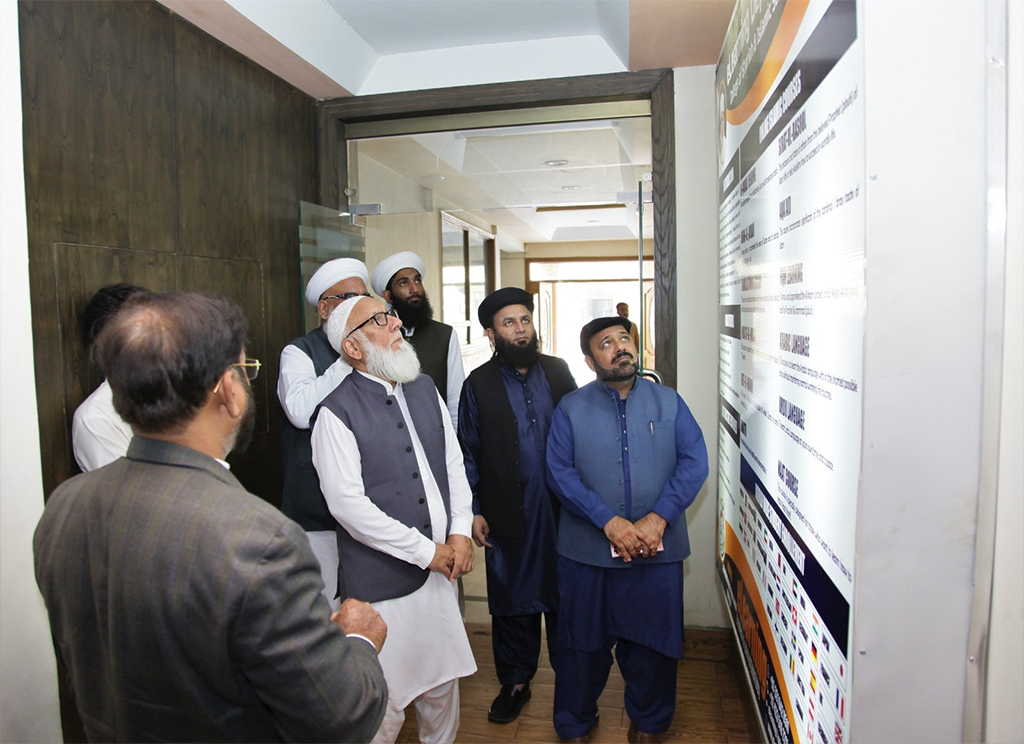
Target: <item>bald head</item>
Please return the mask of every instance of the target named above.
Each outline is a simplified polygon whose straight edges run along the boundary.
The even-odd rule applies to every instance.
[[[238,362],[245,348],[247,325],[241,310],[225,298],[191,292],[176,292],[163,295],[141,293],[134,295],[106,325],[97,339],[95,356],[112,389],[114,406],[120,416],[138,431],[155,434],[180,429],[194,418],[225,370]]]

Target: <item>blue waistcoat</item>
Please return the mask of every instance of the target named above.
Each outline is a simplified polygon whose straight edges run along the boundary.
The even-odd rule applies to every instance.
[[[567,415],[573,434],[575,467],[585,485],[597,494],[616,515],[635,522],[650,512],[677,467],[675,428],[678,405],[675,391],[639,377],[626,400],[626,424],[629,440],[629,467],[631,479],[631,513],[626,512],[622,449],[617,392],[597,380],[564,397],[559,406]],[[653,558],[627,563],[610,555],[610,542],[602,530],[563,509],[559,525],[558,550],[560,555],[585,564],[610,568],[630,568],[634,566],[683,561],[690,552],[685,516],[664,531],[663,542],[665,550]]]
[[[331,410],[353,434],[359,449],[365,495],[387,515],[432,539],[430,516],[424,488],[410,434],[397,399],[379,383],[353,371],[318,407],[314,420],[321,407]],[[369,547],[355,540],[341,525],[337,525],[339,555],[338,596],[373,602],[405,596],[419,589],[426,581],[429,571]],[[433,381],[422,373],[416,380],[402,386],[409,410],[428,463],[441,494],[448,519],[444,540],[450,527],[451,507],[445,452],[445,433],[440,402]]]

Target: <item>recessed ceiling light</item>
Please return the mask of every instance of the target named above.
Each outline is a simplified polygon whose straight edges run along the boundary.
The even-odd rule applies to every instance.
[[[421,180],[428,182],[436,182],[445,180],[445,176],[438,174],[429,174],[423,176]]]
[[[567,165],[570,161],[563,159],[552,159],[544,162],[544,165],[551,167],[557,167]]]
[[[575,190],[579,190],[581,187],[577,185],[567,185],[562,187],[563,190],[573,191]]]

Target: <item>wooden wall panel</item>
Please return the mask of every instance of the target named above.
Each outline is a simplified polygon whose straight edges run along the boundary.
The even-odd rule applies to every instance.
[[[663,76],[652,92],[651,101],[652,148],[652,185],[654,197],[654,231],[656,343],[655,369],[659,372],[666,387],[677,388],[677,274],[678,258],[677,253],[675,137],[674,109],[675,105],[673,76],[671,72]]]
[[[150,250],[174,250],[176,225],[174,180],[173,89],[164,83],[172,72],[173,52],[169,31],[170,15],[154,3],[57,1],[49,2],[18,2],[21,23],[26,176],[30,210],[57,239],[118,247],[145,246]]]
[[[70,441],[70,429],[74,410],[102,380],[102,374],[89,360],[80,327],[80,319],[86,303],[100,287],[117,283],[128,283],[158,292],[174,289],[174,254],[162,251],[129,250],[99,246],[59,243],[54,246],[57,291],[56,306],[62,365],[49,371],[48,380],[63,382],[65,426],[64,451],[44,453],[44,461],[57,457],[66,458],[69,468],[75,467]]]
[[[210,42],[208,35],[179,18],[174,18],[175,47],[176,131],[179,170],[178,197],[182,254],[259,261],[263,285],[259,320],[245,298],[238,300],[249,318],[254,355],[266,364],[255,384],[261,423],[248,453],[231,458],[245,486],[278,504],[281,478],[278,433],[283,414],[276,400],[275,390],[281,348],[301,333],[302,286],[299,267],[299,200],[316,202],[315,150],[316,114],[312,100],[230,49]],[[225,275],[222,293],[231,297],[232,277]]]
[[[180,256],[178,262],[179,289],[207,292],[224,296],[241,307],[248,321],[249,337],[248,356],[264,362],[269,352],[267,343],[263,269],[260,262],[190,256]],[[246,453],[236,453],[229,456],[234,474],[245,482],[259,483],[267,478],[266,464],[280,458],[277,452],[278,436],[270,436],[269,412],[277,407],[274,389],[275,377],[271,380],[262,368],[259,376],[252,384],[257,413],[253,441]]]
[[[23,113],[30,277],[44,487],[47,494],[76,469],[69,455],[66,421],[71,420],[62,382],[51,379],[62,368],[54,243],[68,242],[174,251],[176,215],[173,177],[172,91],[156,82],[170,74],[173,56],[169,35],[169,14],[154,3],[80,2],[18,2],[22,59]]]
[[[249,490],[279,504],[281,477],[277,430],[282,416],[274,394],[280,349],[302,331],[298,246],[298,200],[316,201],[316,102],[153,2],[83,1],[19,2],[32,307],[44,485],[47,494],[76,471],[70,452],[68,426],[75,407],[97,380],[85,361],[76,316],[98,286],[124,280],[154,289],[204,289],[228,295],[242,306],[250,321],[253,354],[266,364],[254,390],[259,405],[258,436],[235,470]]]

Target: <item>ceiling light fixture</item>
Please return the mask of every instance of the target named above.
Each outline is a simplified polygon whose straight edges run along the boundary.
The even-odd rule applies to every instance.
[[[438,174],[429,174],[423,176],[421,180],[428,182],[437,182],[445,180],[445,176]]]
[[[570,162],[564,159],[552,159],[544,162],[544,165],[551,167],[558,167],[566,165]]]
[[[539,213],[561,211],[605,210],[622,210],[623,204],[575,204],[573,205],[543,206],[536,207],[535,211]]]
[[[577,185],[566,185],[562,187],[563,188],[561,189],[570,191],[579,190],[581,187]]]

